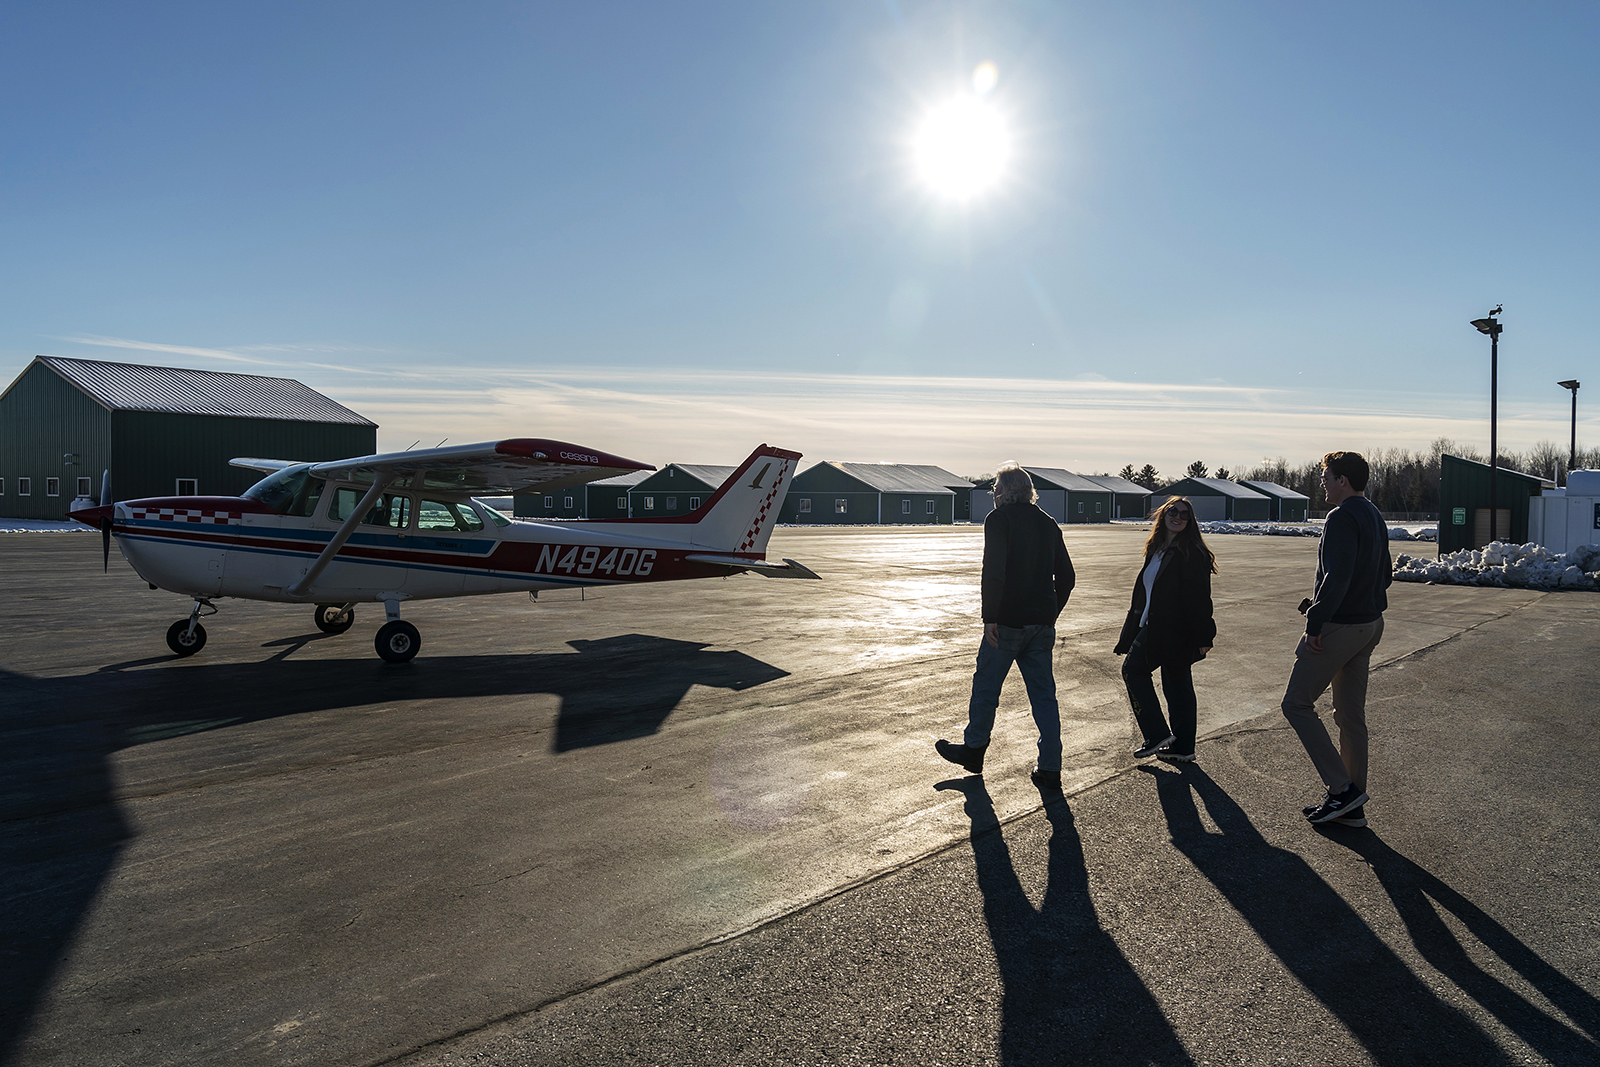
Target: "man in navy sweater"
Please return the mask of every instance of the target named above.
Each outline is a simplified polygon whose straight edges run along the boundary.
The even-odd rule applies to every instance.
[[[1371,655],[1382,636],[1392,569],[1386,524],[1377,508],[1364,495],[1370,468],[1362,456],[1353,452],[1331,452],[1323,458],[1322,486],[1330,506],[1320,543],[1314,594],[1306,611],[1305,634],[1296,651],[1296,662],[1282,702],[1282,711],[1299,736],[1327,788],[1323,802],[1302,809],[1309,822],[1366,826],[1368,743],[1365,704]],[[1340,740],[1337,750],[1315,709],[1315,702],[1330,685]]]
[[[1042,790],[1059,791],[1062,751],[1059,710],[1053,673],[1054,624],[1075,585],[1075,573],[1058,524],[1036,505],[1037,495],[1028,473],[1011,463],[998,470],[994,492],[995,509],[986,518],[981,590],[984,637],[979,649],[969,705],[969,718],[962,745],[939,739],[934,747],[941,756],[975,774],[981,773],[1003,683],[1013,661],[1019,666],[1039,733],[1037,766],[1031,779]]]

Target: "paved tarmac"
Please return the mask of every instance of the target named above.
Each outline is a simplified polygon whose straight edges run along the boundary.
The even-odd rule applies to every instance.
[[[306,612],[227,602],[200,657],[176,662],[160,640],[180,605],[117,567],[102,577],[94,539],[19,535],[0,540],[0,581],[12,606],[1,653],[5,1011],[0,1047],[19,1063],[644,1063],[699,1062],[1026,1063],[1594,1062],[1597,1055],[1593,716],[1599,604],[1587,594],[1397,586],[1371,698],[1375,728],[1373,829],[1313,832],[1297,813],[1316,791],[1311,769],[1276,713],[1316,545],[1308,539],[1217,538],[1219,651],[1197,671],[1206,741],[1193,769],[1131,768],[1131,722],[1108,649],[1132,582],[1142,530],[1069,528],[1081,578],[1058,647],[1071,797],[1045,804],[1025,779],[1031,749],[1025,700],[1013,682],[986,777],[947,777],[930,740],[959,731],[975,642],[976,528],[918,530],[779,530],[773,548],[823,572],[821,584],[733,578],[532,604],[507,597],[417,605],[423,654],[398,672],[371,654],[372,611],[344,638],[312,636]]]

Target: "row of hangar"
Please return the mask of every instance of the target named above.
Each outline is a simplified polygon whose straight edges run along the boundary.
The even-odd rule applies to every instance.
[[[780,524],[947,524],[959,521],[982,521],[993,507],[991,491],[944,469],[929,465],[822,461],[795,475],[779,516]],[[1062,524],[1107,522],[1123,518],[1143,518],[1170,495],[1188,496],[1201,520],[1260,521],[1306,521],[1310,501],[1306,496],[1271,482],[1232,482],[1222,479],[1188,478],[1155,492],[1120,477],[1080,475],[1060,468],[1025,466],[1037,491],[1039,507]],[[733,471],[734,467],[672,463],[655,472],[639,472],[556,493],[515,497],[516,517],[561,519],[675,516],[695,511]]]
[[[40,355],[0,396],[0,517],[64,520],[75,498],[101,496],[103,471],[110,471],[112,499],[170,496],[238,495],[258,474],[229,466],[230,457],[247,456],[319,461],[376,453],[377,424],[294,379]],[[778,520],[790,524],[945,524],[982,520],[993,507],[990,491],[935,465],[823,461],[795,475]],[[1058,468],[1029,466],[1042,508],[1060,523],[1092,523],[1145,516],[1171,493],[1188,496],[1201,519],[1301,521],[1307,517],[1308,499],[1273,483],[1188,478],[1154,493],[1124,478],[1080,475]],[[729,466],[672,463],[658,469],[551,493],[516,497],[513,506],[517,517],[558,519],[675,516],[695,511],[734,470]]]

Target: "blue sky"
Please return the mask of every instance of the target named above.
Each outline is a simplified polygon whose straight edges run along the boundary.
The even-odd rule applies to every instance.
[[[1441,434],[1488,448],[1488,343],[1466,323],[1504,301],[1500,441],[1510,449],[1567,437],[1568,396],[1556,380],[1594,377],[1600,10],[1593,5],[807,2],[801,3],[559,4],[6,4],[0,15],[0,377],[8,381],[38,352],[296,376],[380,422],[382,448],[519,435],[561,437],[654,462],[733,462],[761,439],[830,459],[930,462],[976,474],[1005,459],[1091,471],[1149,462],[1172,474],[1193,459],[1239,467],[1269,455],[1304,460],[1332,448],[1420,447]],[[1013,149],[1000,186],[964,204],[942,200],[913,173],[910,137],[928,108],[965,93],[980,62],[1000,71],[986,103],[1007,118]],[[1580,393],[1580,439],[1600,443],[1600,382]]]

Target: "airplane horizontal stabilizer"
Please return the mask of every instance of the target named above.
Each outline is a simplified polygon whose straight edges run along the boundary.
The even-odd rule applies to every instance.
[[[768,577],[780,578],[813,579],[820,580],[820,575],[794,560],[785,558],[781,563],[774,563],[764,560],[754,560],[737,556],[695,553],[684,557],[689,561],[740,567]]]

